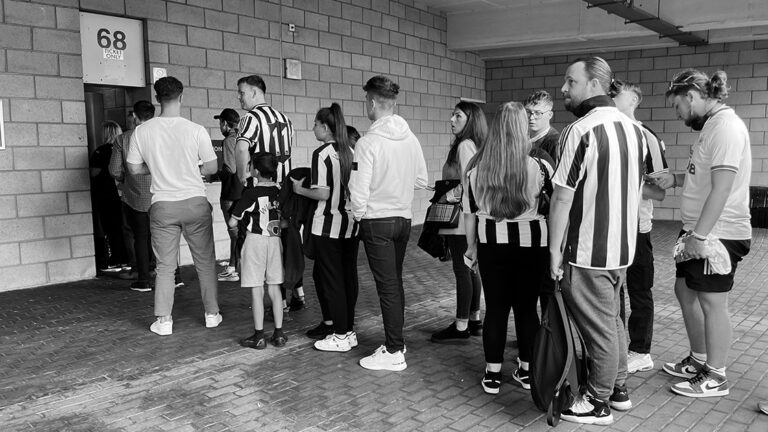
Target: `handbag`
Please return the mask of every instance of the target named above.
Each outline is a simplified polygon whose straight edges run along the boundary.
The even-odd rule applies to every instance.
[[[430,200],[431,204],[427,210],[424,225],[430,229],[457,228],[462,211],[461,202],[451,203],[444,200],[444,195],[453,189],[460,186],[460,180],[440,180],[435,183],[435,191],[433,196]]]

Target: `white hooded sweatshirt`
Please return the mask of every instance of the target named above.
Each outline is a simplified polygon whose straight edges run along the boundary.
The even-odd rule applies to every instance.
[[[419,141],[410,129],[406,121],[398,115],[390,115],[374,121],[367,133],[355,144],[353,168],[349,183],[352,211],[355,219],[374,219],[390,217],[401,217],[412,220],[412,203],[415,189],[424,189],[428,183],[428,172]]]

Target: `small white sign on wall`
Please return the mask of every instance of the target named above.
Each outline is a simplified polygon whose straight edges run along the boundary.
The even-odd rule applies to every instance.
[[[137,87],[145,87],[145,67],[143,21],[138,20],[81,12],[80,17],[83,72],[83,79],[85,83]]]

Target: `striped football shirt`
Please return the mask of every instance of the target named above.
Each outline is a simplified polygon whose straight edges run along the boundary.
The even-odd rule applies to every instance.
[[[260,152],[270,152],[278,157],[277,181],[281,182],[291,169],[291,150],[294,133],[292,122],[281,112],[266,104],[261,104],[254,107],[239,120],[237,141],[247,141],[250,155]]]
[[[641,198],[642,176],[659,172],[664,169],[660,160],[645,159],[649,153],[646,139],[641,126],[624,115],[610,103],[601,104],[598,100],[599,105],[567,127],[562,133],[560,145],[561,157],[552,180],[554,185],[575,191],[570,212],[565,254],[570,264],[580,267],[607,270],[624,268],[631,264],[634,254],[638,221],[638,205]],[[648,163],[652,164],[650,169],[644,167]]]
[[[311,233],[315,235],[337,239],[354,237],[357,232],[357,224],[354,220],[351,211],[351,205],[341,185],[341,170],[339,157],[337,151],[337,142],[324,144],[315,150],[312,155],[311,178],[311,189],[329,189],[330,195],[326,201],[319,201],[313,217]]]
[[[281,231],[280,226],[280,219],[278,197],[280,189],[274,182],[263,182],[245,188],[242,195],[241,199],[236,202],[231,214],[235,220],[245,220],[248,231],[254,234],[266,236],[280,236]]]

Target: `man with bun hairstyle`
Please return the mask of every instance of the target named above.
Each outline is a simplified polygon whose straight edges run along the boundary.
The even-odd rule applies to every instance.
[[[355,147],[353,166],[349,186],[353,217],[360,222],[360,234],[376,284],[381,306],[385,335],[385,344],[381,346],[370,356],[360,359],[359,363],[363,368],[375,370],[403,371],[407,366],[404,355],[405,347],[403,335],[404,317],[404,292],[402,274],[404,256],[410,232],[414,189],[427,187],[428,174],[420,143],[403,118],[394,113],[400,87],[386,76],[374,76],[364,85],[366,114],[373,123],[366,134],[359,139]]]
[[[180,238],[183,234],[188,243],[198,276],[205,311],[204,318],[206,328],[216,327],[222,322],[217,299],[217,283],[211,206],[207,199],[205,188],[201,175],[211,175],[217,172],[218,164],[211,140],[206,128],[181,117],[180,113],[183,96],[183,84],[175,77],[163,77],[154,83],[157,101],[161,107],[160,116],[149,120],[136,128],[131,140],[127,160],[129,172],[134,175],[151,173],[151,206],[149,210],[152,245],[157,261],[155,295],[155,315],[157,319],[150,327],[151,331],[162,336],[171,335],[173,330],[172,312],[174,300],[174,271],[177,266]]]
[[[560,159],[552,181],[554,187],[549,216],[549,238],[551,277],[559,281],[563,297],[583,338],[590,357],[590,366],[584,391],[560,417],[564,420],[579,423],[605,425],[613,423],[611,409],[628,410],[632,406],[625,383],[627,375],[627,341],[623,323],[619,316],[620,289],[626,277],[626,270],[634,256],[638,218],[638,206],[641,196],[647,144],[640,126],[618,110],[608,94],[613,72],[607,62],[598,56],[578,59],[567,68],[562,89],[566,109],[579,118],[565,128],[560,139]],[[662,170],[661,161],[649,161],[653,167],[648,171],[653,174]]]
[[[730,394],[725,373],[728,352],[732,337],[732,330],[728,309],[728,292],[732,290],[737,263],[749,252],[752,233],[749,204],[750,197],[749,188],[752,162],[749,131],[736,113],[722,101],[728,96],[727,75],[720,70],[710,78],[704,73],[694,69],[687,69],[675,76],[665,94],[680,120],[700,134],[698,140],[692,145],[689,162],[684,173],[667,173],[657,177],[657,185],[663,188],[682,187],[681,210],[683,228],[679,241],[683,246],[682,253],[677,257],[675,291],[680,304],[690,346],[690,354],[678,363],[665,363],[663,370],[669,374],[686,380],[671,387],[672,391],[683,396],[698,397],[724,396]],[[729,258],[721,257],[725,262],[730,261],[730,273],[718,274],[712,271],[710,259],[715,259],[714,248],[718,239],[727,252]]]

